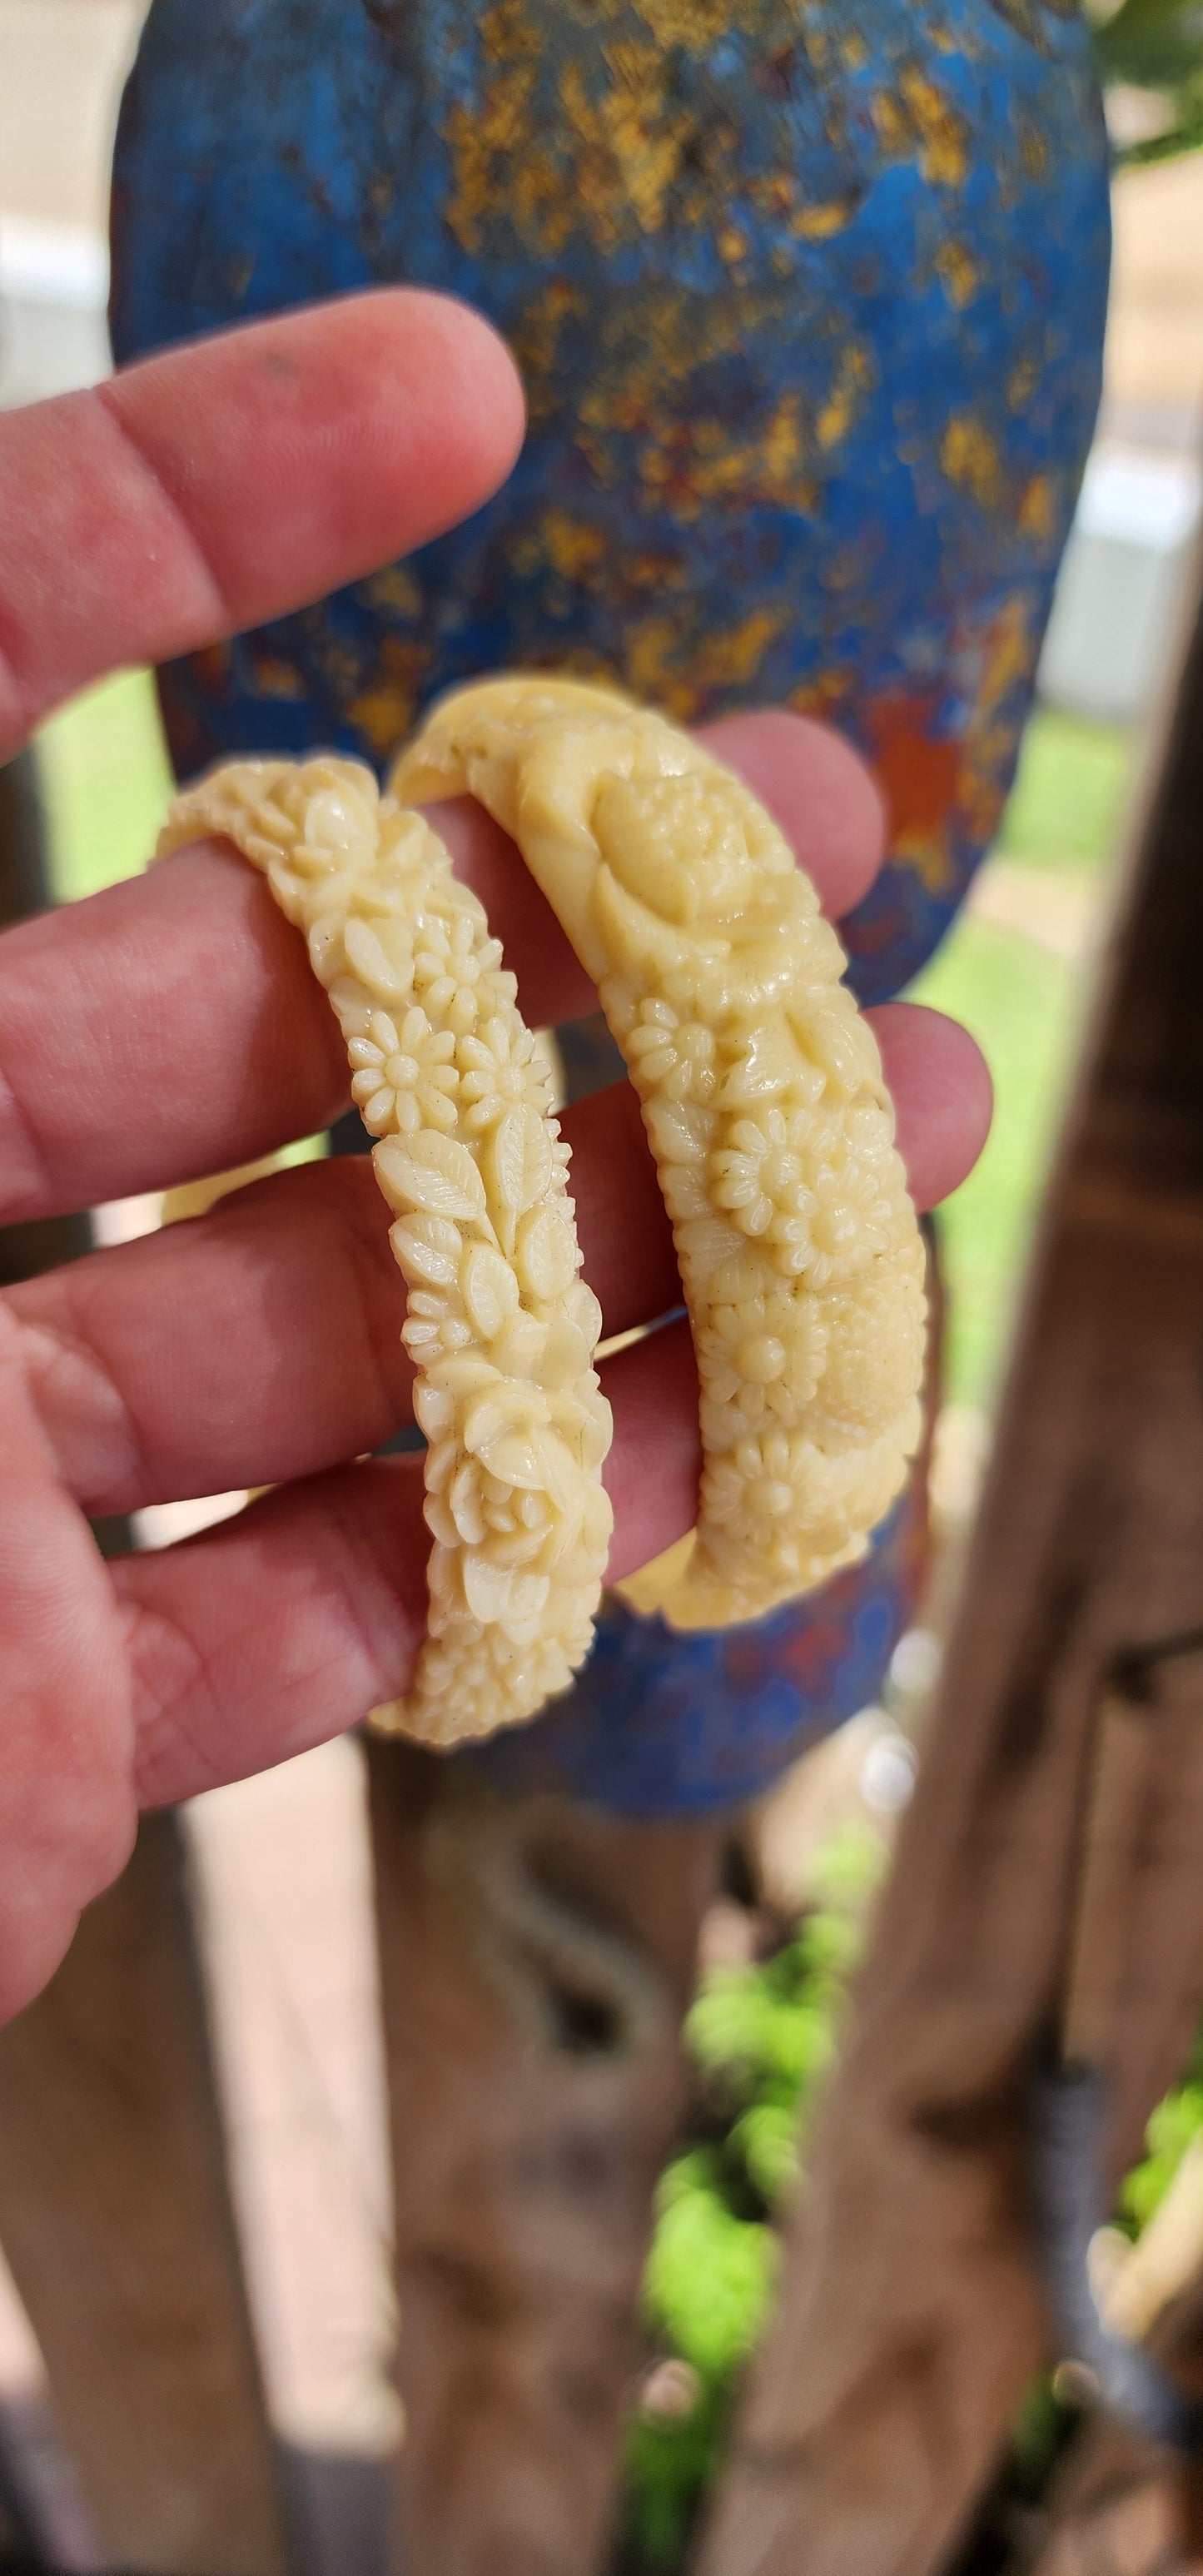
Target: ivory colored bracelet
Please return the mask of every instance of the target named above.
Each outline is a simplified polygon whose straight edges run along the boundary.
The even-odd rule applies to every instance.
[[[785,839],[749,790],[689,736],[608,689],[528,675],[476,684],[443,700],[394,771],[391,791],[406,802],[473,793],[513,837],[593,981],[638,1092],[674,1234],[701,1379],[702,1504],[695,1537],[630,1587],[641,1609],[661,1608],[676,1626],[716,1627],[758,1616],[856,1558],[897,1492],[918,1439],[925,1332],[924,1258],[874,1038],[841,980],[845,957]]]
[[[592,1361],[602,1315],[583,1282],[566,1166],[546,1078],[478,900],[454,879],[448,853],[423,819],[380,793],[367,768],[336,758],[231,763],[173,802],[158,854],[205,834],[223,834],[264,873],[286,916],[300,927],[347,1039],[354,1096],[373,1135],[376,1178],[398,1218],[389,1237],[409,1290],[403,1335],[418,1373],[413,1408],[427,1439],[425,1512],[434,1540],[429,1562],[429,1631],[408,1699],[371,1712],[377,1727],[443,1746],[527,1717],[568,1684],[590,1643],[613,1520],[600,1475],[613,1430]]]
[[[221,831],[266,872],[279,902],[300,926],[350,1042],[356,1099],[375,1134],[377,1177],[401,1219],[391,1238],[411,1291],[405,1339],[421,1369],[414,1410],[428,1437],[431,1629],[410,1700],[374,1714],[376,1722],[446,1744],[527,1716],[566,1684],[587,1648],[611,1524],[599,1477],[611,1426],[590,1363],[601,1319],[581,1282],[558,1132],[485,917],[411,803],[471,791],[513,836],[598,990],[637,1088],[673,1227],[701,1374],[704,1469],[698,1531],[639,1595],[683,1627],[754,1619],[855,1557],[898,1489],[917,1438],[924,1335],[923,1256],[872,1036],[840,981],[844,957],[784,839],[748,790],[686,735],[609,690],[522,676],[470,687],[442,703],[379,796],[367,770],[336,760],[234,764],[175,802],[160,848]]]

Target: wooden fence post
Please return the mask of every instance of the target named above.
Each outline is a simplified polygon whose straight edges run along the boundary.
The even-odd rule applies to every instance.
[[[401,2389],[406,2415],[400,2508],[405,2576],[590,2576],[603,2557],[613,2521],[622,2422],[638,2355],[637,2299],[656,2183],[681,2114],[683,2077],[677,2030],[692,1984],[698,1923],[715,1881],[720,1834],[712,1824],[629,1824],[558,1797],[506,1798],[456,1764],[385,1742],[369,1753],[395,2181]]]
[[[59,2415],[111,2563],[133,2576],[281,2576],[285,2557],[275,2458],[263,2403],[232,2220],[178,1824],[163,1814],[146,1818],[126,1873],[85,1915],[70,1951],[45,1993],[0,2034],[0,2238],[46,2362]]]
[[[1114,963],[1045,1226],[992,1470],[919,1784],[807,2187],[789,2229],[778,2314],[748,2384],[729,2469],[699,2559],[708,2576],[935,2576],[999,2453],[1013,2406],[1053,2339],[1033,2251],[1029,2098],[1034,2059],[1060,2018],[1092,1724],[1127,1655],[1203,1622],[1203,764],[1203,627],[1193,645],[1142,858],[1119,918]],[[1180,2063],[1203,1996],[1203,1697],[1198,1663],[1152,1663],[1157,1678],[1140,1820],[1115,1897],[1126,1927],[1111,2007],[1109,2172],[1137,2151],[1144,2118]]]
[[[134,2576],[279,2576],[284,2557],[275,2457],[265,2414],[235,2241],[179,1829],[171,1816],[145,1819],[133,1859],[119,1883],[87,1911],[69,1954],[46,1992],[0,2035],[0,2236],[45,2358],[59,2412],[105,2549]],[[50,900],[32,758],[28,753],[0,768],[0,926],[26,917]],[[92,1235],[86,1214],[0,1231],[0,1286],[88,1250]],[[98,1526],[102,1546],[129,1544],[126,1523]]]

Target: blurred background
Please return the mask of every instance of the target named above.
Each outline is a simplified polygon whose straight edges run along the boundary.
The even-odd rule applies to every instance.
[[[707,1925],[705,1982],[690,2026],[699,2084],[694,2128],[668,2178],[647,2288],[648,2366],[631,2459],[633,2565],[674,2566],[691,2503],[712,2454],[732,2378],[760,2317],[773,2268],[768,2213],[793,2172],[797,2114],[821,2076],[866,1909],[914,1775],[924,1705],[939,1671],[941,1618],[981,1480],[1024,1267],[1149,733],[1191,587],[1203,491],[1203,153],[1166,147],[1194,141],[1195,91],[1115,78],[1108,103],[1120,166],[1114,186],[1115,261],[1103,412],[1042,662],[1040,695],[998,841],[949,940],[914,989],[973,1029],[995,1074],[997,1123],[980,1167],[940,1216],[951,1320],[932,1486],[942,1555],[933,1604],[896,1653],[888,1698],[799,1765],[756,1822],[759,1911],[728,1901]],[[384,2123],[359,1755],[340,1743],[261,1780],[198,1802],[190,1827],[204,1910],[235,2183],[273,2417],[287,2443],[371,2467],[398,2438],[391,2386]],[[0,403],[14,405],[95,381],[106,371],[106,187],[117,99],[143,14],[140,0],[0,0]],[[169,788],[150,677],[130,672],[59,711],[35,751],[55,896],[70,901],[143,865]],[[37,2351],[0,2262],[0,2418],[23,2425],[23,2460],[55,2528],[58,2564],[83,2570],[101,2564],[55,2442]],[[1149,2161],[1124,2190],[1116,2258],[1149,2224],[1203,2129],[1203,2093],[1189,2074],[1153,2124]],[[1062,2400],[1042,2387],[1016,2437],[1015,2492],[1035,2490]],[[99,1239],[119,1240],[183,1211],[146,1198],[97,1212]],[[240,1506],[240,1494],[144,1515],[151,1544]],[[369,2510],[354,2551],[358,2576],[370,2576],[384,2543]]]

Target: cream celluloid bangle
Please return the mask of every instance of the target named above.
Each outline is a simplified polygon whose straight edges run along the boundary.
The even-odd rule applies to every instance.
[[[410,1696],[374,1721],[443,1745],[528,1716],[567,1684],[588,1647],[611,1527],[600,1475],[612,1427],[591,1361],[602,1319],[579,1269],[566,1163],[545,1081],[482,912],[414,803],[472,793],[513,837],[590,975],[636,1086],[675,1238],[701,1379],[702,1485],[698,1528],[649,1595],[676,1626],[718,1626],[757,1617],[854,1559],[898,1490],[918,1436],[925,1317],[923,1248],[907,1194],[875,1042],[841,980],[845,958],[784,838],[748,790],[690,737],[608,689],[521,675],[471,686],[443,701],[399,763],[383,797],[366,769],[337,759],[233,763],[175,801],[159,849],[222,832],[260,868],[308,947],[342,1025],[383,1192],[399,1215],[390,1239],[410,1289],[404,1336],[419,1371],[414,1410],[429,1442],[430,1630]]]

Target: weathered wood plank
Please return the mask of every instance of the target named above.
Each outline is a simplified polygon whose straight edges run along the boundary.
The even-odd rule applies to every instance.
[[[285,2558],[273,2454],[246,2307],[230,2208],[178,1826],[171,1816],[145,1819],[134,1856],[122,1879],[86,1913],[68,1956],[43,1996],[0,2034],[0,2239],[45,2359],[58,2412],[111,2562],[135,2576],[280,2576]]]
[[[1171,749],[1070,1139],[1051,1198],[1029,1309],[923,1770],[807,2191],[788,2234],[780,2310],[747,2390],[729,2473],[699,2559],[708,2576],[927,2576],[940,2565],[996,2456],[1013,2406],[1050,2339],[1030,2227],[1028,2088],[1036,2050],[1061,2021],[1092,1721],[1123,1652],[1197,1625],[1203,1612],[1203,1020],[1197,1000],[1203,943],[1198,817],[1203,805],[1203,632],[1192,653]],[[1203,1748],[1198,1665],[1159,1671],[1144,1810],[1126,1876],[1124,1970],[1114,1990],[1110,2170],[1132,2155],[1149,2109],[1179,2061],[1203,1991]]]
[[[1043,2530],[1029,2559],[1033,2576],[1170,2576],[1197,2567],[1203,2542],[1203,2482],[1198,2461],[1185,2461],[1180,2452],[1100,2413],[1085,2418],[1055,2477],[1042,2514]],[[1203,2276],[1197,2268],[1198,2226],[1182,2229],[1177,2251],[1194,2255],[1192,2265],[1147,2324],[1147,2344],[1155,2358],[1196,2405],[1203,2401]]]
[[[0,2036],[0,2233],[53,2381],[58,2422],[66,2429],[106,2550],[135,2576],[276,2576],[284,2562],[275,2463],[261,2397],[229,2207],[203,2011],[176,1824],[160,1816],[147,1821],[126,1876],[86,1915],[70,1954],[44,1996]],[[0,926],[39,910],[48,899],[33,764],[27,757],[0,769]],[[90,1225],[85,1214],[0,1231],[0,1286],[88,1250]],[[124,1522],[98,1531],[103,1543],[129,1544]],[[18,2445],[21,2431],[10,2409],[9,2438]]]
[[[1156,2444],[1104,2418],[1087,2426],[1058,2480],[1043,2541],[1030,2565],[1030,2576],[1169,2576],[1186,2568],[1186,2534],[1178,2467]]]
[[[401,2388],[407,2419],[400,2506],[403,2566],[424,2576],[590,2576],[605,2550],[612,2519],[623,2410],[638,2356],[636,2305],[655,2186],[682,2108],[679,2020],[691,1987],[699,1917],[713,1889],[720,1837],[713,1826],[626,1824],[559,1799],[504,1800],[460,1766],[387,1743],[371,1751],[372,1799],[395,2180]]]

